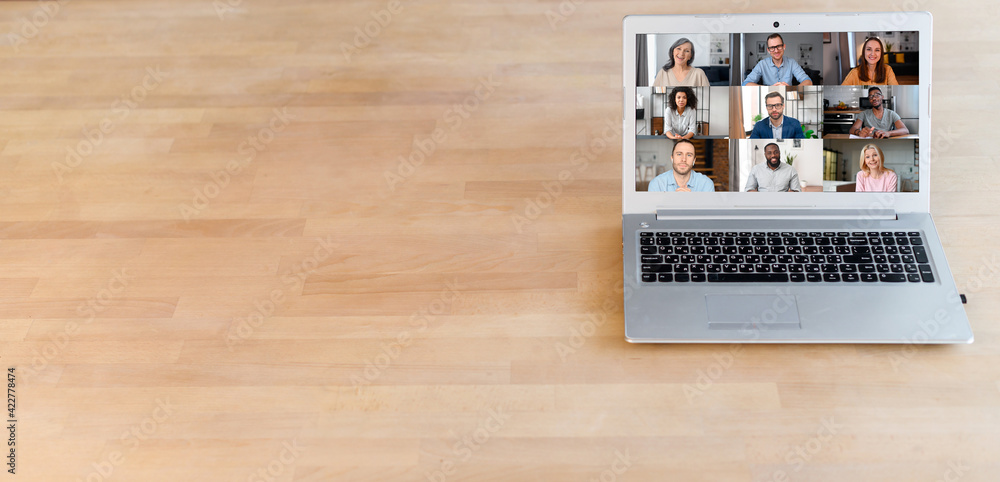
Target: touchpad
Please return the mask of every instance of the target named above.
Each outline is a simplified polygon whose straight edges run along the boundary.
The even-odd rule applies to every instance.
[[[705,295],[710,329],[759,329],[763,330],[780,329],[801,329],[795,296],[791,295]]]

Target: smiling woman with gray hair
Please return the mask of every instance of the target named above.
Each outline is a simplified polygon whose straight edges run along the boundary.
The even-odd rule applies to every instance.
[[[703,70],[691,66],[695,56],[694,44],[688,38],[680,38],[669,49],[670,55],[662,69],[657,74],[653,83],[653,87],[694,86],[709,86],[710,84],[706,75]]]

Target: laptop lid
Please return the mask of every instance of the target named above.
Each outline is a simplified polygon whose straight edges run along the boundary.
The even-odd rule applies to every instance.
[[[778,209],[789,211],[845,210],[878,213],[929,212],[931,138],[930,134],[931,16],[928,12],[708,15],[643,15],[626,17],[623,22],[623,214],[660,212],[664,210],[689,211],[722,210],[732,213]],[[679,125],[681,132],[694,122],[695,163],[683,193],[655,189],[675,189],[672,139],[665,134]],[[789,192],[746,192],[758,180],[749,181],[754,165],[767,164],[772,142],[780,149],[780,161],[795,169],[796,179],[779,180]],[[881,121],[906,126],[909,134],[887,138],[858,138],[846,124],[873,113],[867,103],[871,87],[874,98],[881,94],[884,108]],[[873,51],[878,44],[881,60],[896,79],[857,79],[866,46]],[[704,72],[681,79],[666,76],[672,52],[690,50],[690,66]],[[865,152],[880,153],[881,167],[896,176],[863,177]],[[792,86],[742,86],[752,80],[760,84],[774,83],[783,70],[792,72]],[[780,103],[783,107],[781,128],[766,123]],[[678,109],[682,92],[689,108]],[[713,192],[708,190],[703,176],[711,180]],[[783,51],[778,62],[774,60],[777,49]],[[675,171],[685,171],[683,161]],[[685,61],[682,53],[674,63]]]

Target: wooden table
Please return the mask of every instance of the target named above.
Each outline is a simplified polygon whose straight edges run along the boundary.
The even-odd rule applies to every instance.
[[[1000,330],[998,326],[998,175],[992,118],[998,109],[997,62],[993,2],[922,2],[935,18],[935,86],[934,112],[935,162],[931,205],[977,337],[970,346],[636,346],[623,341],[620,238],[621,17],[628,13],[732,11],[739,2],[720,1],[667,7],[661,2],[344,2],[237,0],[95,2],[0,2],[5,35],[0,146],[0,359],[16,371],[16,480],[154,481],[490,480],[877,481],[995,481],[1000,470]],[[868,9],[872,4],[850,1],[825,6],[785,1],[766,10]]]

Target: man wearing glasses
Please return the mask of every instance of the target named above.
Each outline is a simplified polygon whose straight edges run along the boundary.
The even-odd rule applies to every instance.
[[[767,110],[768,116],[755,124],[749,138],[788,139],[805,138],[800,122],[794,118],[783,116],[784,98],[779,92],[770,92],[765,97],[765,106]]]
[[[873,108],[863,111],[860,116],[851,127],[850,134],[865,138],[885,138],[895,136],[904,136],[909,134],[908,128],[903,123],[900,116],[893,111],[884,107],[883,94],[879,87],[871,87],[868,92],[868,99]]]
[[[780,34],[775,33],[767,37],[766,43],[770,58],[766,58],[759,61],[741,85],[748,86],[766,85],[775,86],[792,86],[793,78],[798,81],[800,85],[812,85],[812,81],[794,59],[783,59],[785,45]]]

